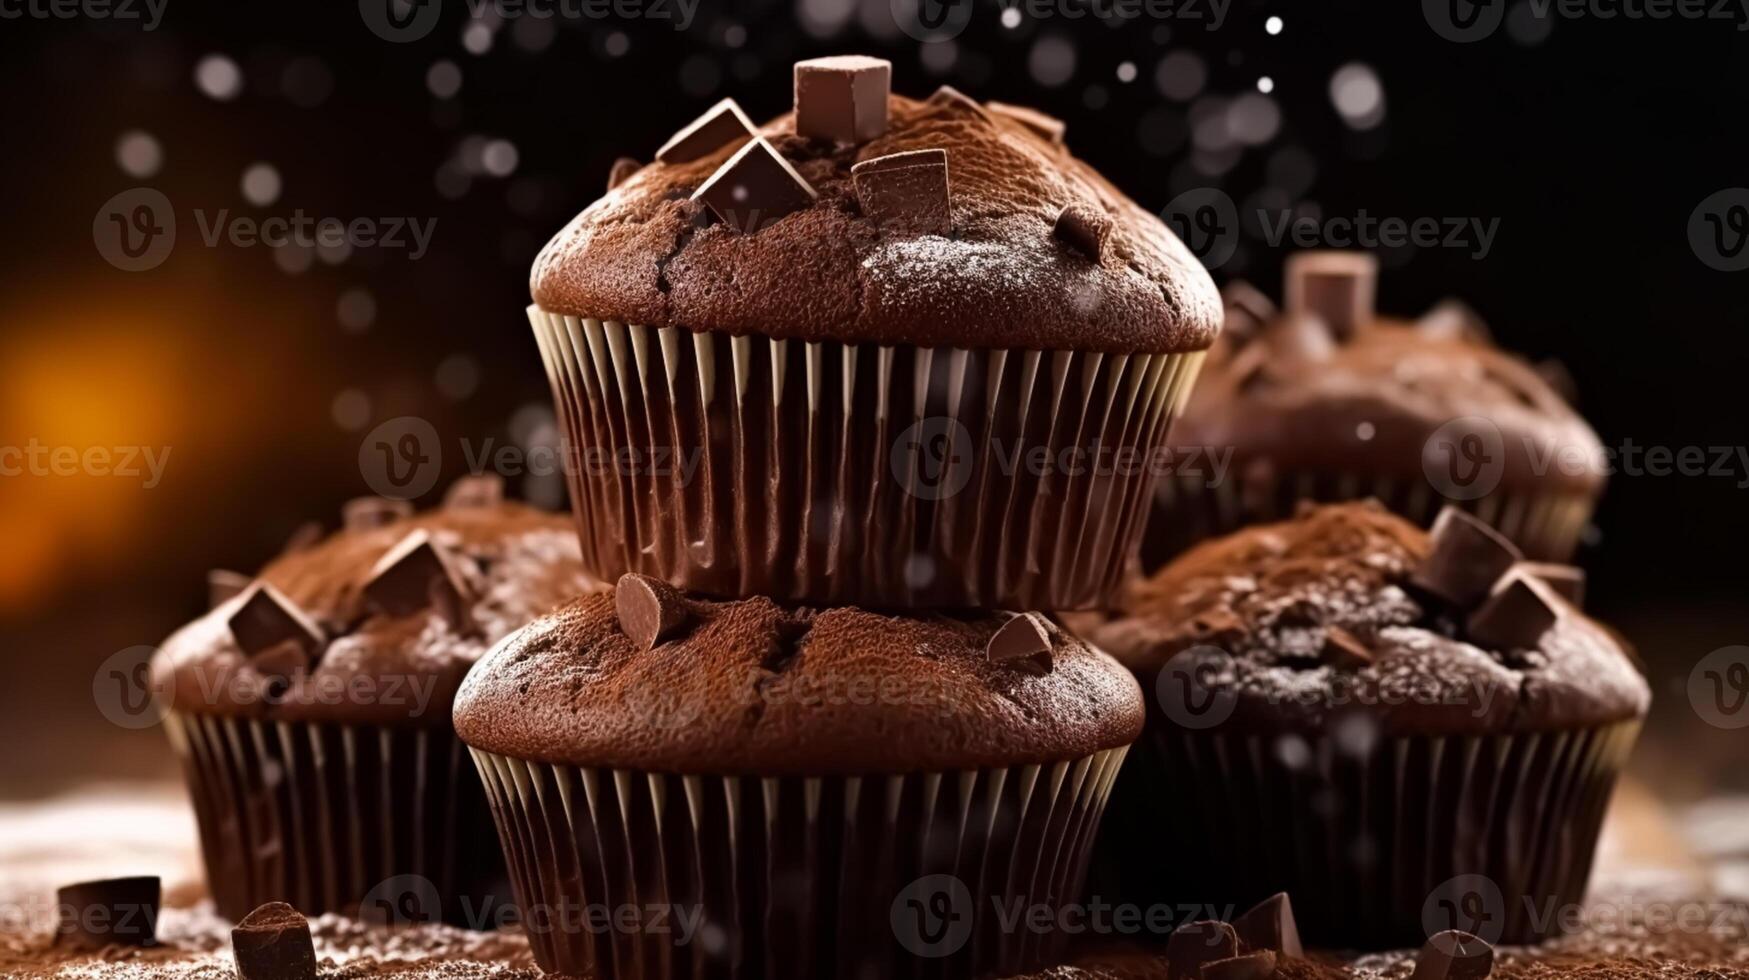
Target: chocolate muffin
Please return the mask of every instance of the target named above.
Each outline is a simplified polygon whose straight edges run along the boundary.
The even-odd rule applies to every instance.
[[[668,142],[648,167],[615,167],[615,185],[549,242],[534,264],[530,310],[572,453],[570,484],[588,569],[604,578],[639,571],[705,594],[889,607],[1093,608],[1113,598],[1138,544],[1166,431],[1220,325],[1219,297],[1200,264],[1163,224],[1066,151],[1061,123],[1029,110],[977,101],[947,87],[920,101],[889,94],[890,65],[873,58],[825,58],[796,65],[796,110],[757,128],[727,99]]]
[[[1583,581],[1574,569],[1530,563],[1499,534],[1455,507],[1442,512],[1431,535],[1369,501],[1305,508],[1292,521],[1256,527],[1198,546],[1132,590],[1119,617],[1090,631],[1089,638],[1133,669],[1152,697],[1146,746],[1120,782],[1110,854],[1138,899],[1242,905],[1278,891],[1290,893],[1309,941],[1335,947],[1382,948],[1419,943],[1425,917],[1455,902],[1468,914],[1488,913],[1491,942],[1537,940],[1556,924],[1547,911],[1582,898],[1603,809],[1648,707],[1649,691],[1616,635],[1573,605]]]
[[[235,920],[268,901],[285,901],[308,915],[332,910],[401,916],[403,909],[359,908],[380,884],[409,875],[425,881],[412,891],[457,922],[467,898],[476,917],[487,915],[491,899],[506,900],[500,856],[476,843],[492,830],[481,788],[450,725],[450,707],[467,669],[499,638],[590,587],[571,528],[565,518],[499,499],[495,481],[473,477],[453,491],[447,507],[415,516],[405,504],[371,498],[349,504],[345,530],[274,560],[240,591],[166,640],[153,660],[153,685],[169,705],[165,724],[189,782],[214,900],[220,913]]]
[[[1598,438],[1559,390],[1569,383],[1556,365],[1535,368],[1494,345],[1483,323],[1463,305],[1447,301],[1413,323],[1374,316],[1376,263],[1364,253],[1306,252],[1288,260],[1286,309],[1278,313],[1263,295],[1241,284],[1227,289],[1226,332],[1209,356],[1208,369],[1172,435],[1174,475],[1159,482],[1157,506],[1144,551],[1144,569],[1152,569],[1194,542],[1244,525],[1286,518],[1300,499],[1332,502],[1373,497],[1426,528],[1445,504],[1459,504],[1509,536],[1534,558],[1570,561],[1605,484],[1602,450]]]
[[[1055,955],[1056,941],[999,927],[995,902],[1074,902],[1107,791],[1143,720],[1142,692],[1118,664],[1036,614],[890,615],[849,607],[818,610],[756,598],[719,602],[680,593],[650,578],[628,574],[613,595],[588,596],[508,638],[469,674],[455,705],[456,731],[473,750],[497,819],[522,915],[539,963],[548,971],[635,979],[680,977],[981,976],[1030,967]],[[653,906],[693,911],[699,919],[690,937],[677,927],[593,930],[574,918],[589,907],[641,908]]]

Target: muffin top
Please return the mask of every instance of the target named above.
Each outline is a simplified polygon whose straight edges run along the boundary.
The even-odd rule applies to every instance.
[[[1137,682],[1117,663],[1037,614],[891,615],[850,607],[819,609],[783,606],[763,597],[717,602],[679,593],[643,576],[627,575],[615,594],[586,596],[508,638],[469,674],[458,697],[454,719],[459,736],[472,747],[529,760],[577,766],[704,774],[811,775],[897,774],[1067,761],[1131,743],[1140,732],[1144,710]],[[632,594],[653,612],[638,613]]]
[[[922,102],[890,94],[877,59],[840,58],[797,65],[797,109],[758,127],[755,141],[740,109],[727,99],[640,169],[616,167],[617,184],[552,238],[535,262],[530,283],[535,304],[548,312],[663,327],[819,341],[952,347],[1159,353],[1205,350],[1220,326],[1219,296],[1196,258],[1155,215],[1137,205],[1064,148],[1061,123],[1029,110],[974,100],[946,86]],[[803,72],[822,63],[843,64],[872,118],[833,138],[809,118],[818,99]],[[739,199],[753,216],[724,214]],[[732,184],[712,206],[713,191]]]
[[[1118,618],[1088,630],[1091,639],[1149,680],[1162,681],[1162,667],[1203,685],[1233,709],[1225,724],[1237,730],[1318,731],[1358,711],[1382,734],[1473,734],[1560,729],[1633,719],[1647,711],[1649,690],[1616,634],[1587,617],[1564,595],[1577,595],[1575,570],[1520,562],[1513,546],[1484,525],[1452,509],[1441,515],[1432,536],[1370,501],[1326,506],[1305,505],[1294,520],[1255,527],[1198,546],[1132,589]],[[1156,690],[1167,703],[1174,693],[1163,683]],[[1156,704],[1173,717],[1173,703]]]
[[[154,686],[177,711],[270,719],[445,726],[460,679],[489,647],[514,629],[596,585],[582,572],[575,530],[569,519],[500,499],[490,478],[469,478],[457,486],[445,507],[414,516],[406,506],[371,497],[350,503],[346,529],[280,556],[250,581],[240,577],[230,596],[216,595],[214,608],[167,639],[153,660]]]
[[[1564,486],[1581,493],[1596,493],[1605,479],[1599,438],[1543,373],[1493,344],[1484,325],[1460,303],[1443,303],[1416,322],[1378,318],[1372,311],[1371,259],[1354,253],[1300,253],[1290,265],[1288,309],[1279,312],[1258,292],[1240,284],[1226,290],[1226,331],[1215,346],[1171,440],[1179,447],[1235,447],[1238,465],[1272,465],[1282,470],[1344,468],[1416,479],[1448,472],[1459,487],[1467,484],[1476,465],[1497,465],[1500,480],[1510,485]],[[1336,296],[1294,283],[1312,276],[1321,264],[1358,281]]]

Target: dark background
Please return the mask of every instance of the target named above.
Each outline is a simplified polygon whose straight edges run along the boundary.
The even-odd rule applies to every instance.
[[[366,431],[393,416],[422,415],[454,439],[549,440],[548,389],[524,315],[528,265],[545,238],[601,192],[615,156],[643,158],[715,100],[731,93],[759,120],[789,107],[791,62],[821,53],[866,52],[892,59],[897,91],[920,97],[946,81],[981,97],[1034,104],[1068,121],[1068,143],[1151,210],[1193,187],[1220,187],[1238,201],[1277,200],[1329,214],[1500,219],[1490,254],[1439,248],[1387,253],[1381,307],[1410,316],[1453,294],[1479,309],[1508,347],[1565,362],[1582,389],[1581,406],[1609,446],[1733,446],[1744,442],[1745,274],[1710,270],[1690,247],[1686,224],[1702,198],[1745,181],[1741,128],[1749,113],[1749,38],[1733,20],[1537,19],[1517,0],[1501,30],[1472,45],[1443,40],[1415,3],[1234,3],[1219,31],[1193,20],[1030,17],[1006,27],[994,0],[976,2],[970,26],[950,44],[923,45],[895,29],[887,0],[705,1],[691,27],[611,16],[497,23],[483,55],[463,47],[468,10],[448,0],[439,27],[421,41],[391,44],[367,30],[356,3],[168,2],[162,25],[34,18],[0,20],[0,167],[0,443],[171,447],[161,486],[115,477],[0,477],[0,738],[0,796],[31,797],[88,776],[160,775],[170,766],[159,732],[119,732],[92,707],[91,672],[111,652],[156,641],[202,609],[208,568],[258,568],[306,518],[337,524],[340,502],[367,491],[357,458]],[[1690,669],[1709,650],[1749,640],[1743,552],[1749,521],[1741,464],[1727,477],[1617,476],[1588,551],[1595,610],[1641,644],[1655,677],[1658,731],[1638,765],[1666,794],[1690,797],[1712,787],[1710,756],[1741,752],[1744,736],[1704,726],[1683,694]],[[305,267],[266,248],[205,247],[192,214],[229,208],[232,214],[438,219],[429,255],[366,249]],[[177,250],[158,268],[133,274],[110,267],[93,246],[93,219],[112,194],[155,186],[176,204]],[[1197,149],[1189,132],[1258,84],[1270,77],[1280,129],[1260,147]],[[1350,62],[1367,66],[1383,87],[1384,119],[1358,130],[1332,106],[1331,76]],[[1249,237],[1216,280],[1243,274],[1276,295],[1285,250]],[[1194,53],[1207,81],[1192,98],[1168,98],[1156,82],[1161,60]],[[242,91],[219,102],[195,84],[196,63],[216,53],[241,66]],[[162,167],[142,178],[118,165],[117,140],[138,129],[162,146]],[[255,162],[275,167],[284,189],[266,208],[249,205],[238,184]],[[483,142],[502,138],[518,151],[512,174],[475,173]],[[356,289],[375,302],[368,328],[343,327],[336,308]],[[453,98],[433,95],[426,74],[447,59],[464,79]],[[515,489],[555,506],[563,499],[556,479],[535,479]],[[1065,49],[1075,57],[1066,81],[1052,84]],[[460,452],[447,453],[445,475],[464,470]]]

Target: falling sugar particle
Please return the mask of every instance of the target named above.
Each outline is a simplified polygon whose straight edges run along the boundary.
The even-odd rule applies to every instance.
[[[506,177],[515,171],[519,162],[519,153],[516,147],[507,140],[497,139],[487,143],[483,149],[480,163],[485,172],[495,177]]]
[[[1373,423],[1363,421],[1357,425],[1356,430],[1357,438],[1362,441],[1370,441],[1376,436],[1376,428]]]
[[[1377,75],[1369,66],[1355,61],[1341,67],[1332,75],[1329,87],[1330,97],[1336,109],[1350,127],[1363,130],[1375,128],[1385,117],[1384,92]]]
[[[1265,23],[1265,27],[1266,33],[1272,36],[1278,35],[1282,32],[1284,25],[1283,19],[1279,16],[1270,16]]]
[[[136,130],[123,133],[116,143],[116,160],[121,169],[130,176],[138,178],[150,177],[158,172],[163,162],[161,146],[155,137],[143,131]]]
[[[1165,56],[1155,70],[1156,87],[1165,98],[1180,101],[1188,101],[1200,93],[1206,81],[1207,71],[1203,60],[1193,52],[1175,51]]]
[[[359,431],[369,422],[371,415],[371,405],[369,397],[363,392],[357,389],[344,389],[336,395],[331,405],[331,416],[336,425],[344,431],[353,432]]]
[[[491,50],[493,43],[493,33],[490,27],[480,21],[473,21],[462,31],[462,45],[469,53],[477,56],[486,54]]]
[[[266,207],[277,201],[282,189],[282,183],[279,173],[270,163],[256,163],[247,168],[241,178],[241,190],[244,197],[249,203],[258,207]]]
[[[450,99],[459,93],[463,83],[462,72],[454,62],[445,59],[435,62],[428,70],[426,76],[426,85],[431,94],[440,99]]]
[[[1133,62],[1125,61],[1118,66],[1116,72],[1116,76],[1119,81],[1126,84],[1134,81],[1138,75],[1138,71],[1136,66]]]
[[[242,88],[242,75],[237,63],[225,55],[214,54],[203,57],[196,67],[195,80],[198,88],[209,97],[218,101],[229,101],[237,97]]]
[[[1273,92],[1275,86],[1273,80],[1270,76],[1261,76],[1257,81],[1256,86],[1259,92],[1266,94]]]
[[[1039,38],[1033,46],[1028,59],[1028,70],[1035,82],[1044,87],[1057,87],[1063,85],[1073,77],[1076,67],[1076,51],[1073,45],[1064,38],[1052,35]]]
[[[1008,7],[1002,11],[1000,18],[1001,25],[1005,28],[1010,29],[1016,29],[1022,24],[1022,15],[1018,7]]]
[[[346,331],[356,333],[366,330],[374,323],[377,313],[377,305],[373,295],[368,289],[358,287],[343,292],[337,302],[336,315],[339,322]]]

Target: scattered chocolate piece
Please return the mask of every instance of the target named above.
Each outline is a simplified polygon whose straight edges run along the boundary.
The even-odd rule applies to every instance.
[[[378,560],[364,589],[365,598],[376,608],[391,616],[407,616],[433,607],[436,597],[443,592],[452,593],[451,601],[459,606],[465,604],[466,590],[447,556],[426,530],[419,529],[410,533]],[[438,604],[440,614],[444,608]]]
[[[1273,303],[1265,294],[1245,281],[1236,280],[1227,284],[1221,291],[1225,313],[1223,335],[1242,341],[1255,337],[1278,313]]]
[[[462,475],[449,487],[444,498],[444,507],[449,508],[475,508],[496,507],[504,501],[504,482],[502,477],[494,473]]]
[[[949,106],[972,112],[980,116],[988,117],[989,114],[984,105],[968,95],[949,85],[942,85],[928,98],[927,103],[933,105]]]
[[[1060,145],[1065,141],[1066,123],[1029,107],[991,101],[984,105],[991,113],[1019,124],[1048,142]]]
[[[1456,507],[1448,505],[1441,511],[1431,530],[1431,552],[1411,576],[1411,583],[1462,608],[1473,608],[1523,555],[1513,543],[1480,519]]]
[[[1202,964],[1201,971],[1201,980],[1267,980],[1275,974],[1277,965],[1277,955],[1274,951],[1264,950]]]
[[[1448,930],[1431,936],[1417,956],[1415,968],[1409,980],[1483,980],[1492,973],[1495,949],[1485,941],[1471,934],[1457,930]]]
[[[1053,235],[1071,248],[1096,263],[1100,262],[1105,244],[1112,227],[1111,219],[1103,212],[1072,201],[1058,212],[1053,225]]]
[[[1239,954],[1238,941],[1234,928],[1227,923],[1213,920],[1203,920],[1185,924],[1173,932],[1168,939],[1166,954],[1169,980],[1199,980],[1204,964],[1235,958]]]
[[[701,201],[720,219],[739,233],[753,234],[786,215],[810,206],[817,196],[814,190],[787,161],[765,139],[754,139],[723,164],[693,195],[693,199]]]
[[[231,935],[239,980],[314,980],[317,974],[312,935],[306,918],[285,902],[271,902],[254,909],[233,928]]]
[[[864,214],[882,227],[920,234],[948,235],[951,231],[950,199],[946,150],[926,149],[882,156],[856,164],[851,171],[854,190]]]
[[[282,555],[304,551],[318,543],[324,536],[324,529],[319,522],[307,521],[297,527],[287,540],[281,551]]]
[[[1470,617],[1467,624],[1467,632],[1474,642],[1500,650],[1533,648],[1558,619],[1559,613],[1549,598],[1527,573],[1515,570],[1503,581]]]
[[[1272,355],[1282,360],[1322,361],[1334,354],[1337,344],[1329,326],[1323,318],[1313,313],[1301,312],[1290,312],[1269,322],[1260,337]]]
[[[650,649],[672,637],[690,619],[690,611],[684,595],[669,583],[642,574],[628,573],[621,576],[616,585],[616,610],[622,630],[641,649]]]
[[[241,594],[248,588],[252,581],[250,577],[238,572],[220,569],[215,569],[208,572],[209,609],[216,608],[220,605]]]
[[[801,136],[844,143],[861,143],[882,136],[888,128],[888,105],[891,87],[891,63],[885,59],[848,55],[818,58],[798,62],[794,68],[795,131]]]
[[[1267,950],[1292,958],[1302,958],[1304,953],[1290,899],[1283,891],[1267,898],[1246,912],[1232,923],[1239,938],[1246,948],[1252,950]]]
[[[263,581],[251,586],[241,604],[229,617],[228,626],[239,647],[251,657],[265,653],[280,644],[290,641],[301,645],[312,658],[322,643],[323,634],[320,627],[294,603],[271,585]]]
[[[1322,657],[1325,662],[1344,670],[1359,670],[1371,665],[1374,661],[1371,650],[1349,631],[1339,626],[1331,626],[1326,629],[1325,639],[1322,649]]]
[[[1030,612],[1016,614],[1002,625],[987,643],[986,656],[989,661],[1001,663],[1025,659],[1041,669],[1049,670],[1052,665],[1052,645],[1049,625],[1040,614]]]
[[[1420,318],[1416,324],[1417,329],[1430,336],[1486,344],[1492,342],[1492,335],[1485,323],[1473,309],[1457,299],[1448,299],[1439,303]]]
[[[161,880],[155,876],[141,876],[81,882],[58,888],[56,898],[59,921],[56,943],[66,942],[78,948],[95,950],[110,946],[154,946],[156,921],[161,899]]]
[[[1544,583],[1555,593],[1577,608],[1583,607],[1587,577],[1583,569],[1575,566],[1555,563],[1525,561],[1518,564],[1516,568]]]
[[[344,528],[350,531],[367,530],[383,526],[412,515],[414,506],[408,501],[376,496],[367,496],[352,499],[344,504],[342,510]]]
[[[642,164],[635,158],[622,156],[616,159],[611,167],[608,179],[607,190],[612,191],[636,174],[642,168]]]
[[[1290,312],[1308,312],[1320,315],[1338,339],[1348,339],[1356,329],[1373,321],[1377,276],[1377,260],[1368,253],[1344,251],[1307,251],[1290,256],[1286,264],[1285,308]]]
[[[755,127],[733,98],[725,98],[693,122],[677,133],[656,152],[656,160],[665,164],[683,163],[699,159],[730,144],[758,134]]]

